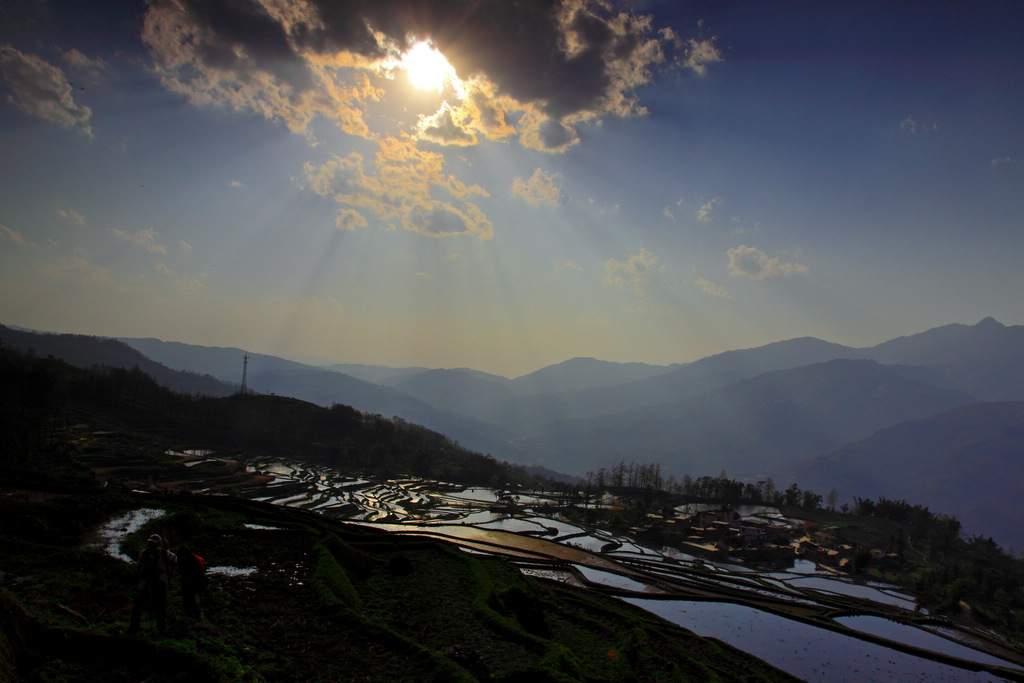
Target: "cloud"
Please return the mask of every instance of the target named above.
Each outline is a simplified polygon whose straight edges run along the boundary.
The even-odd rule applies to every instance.
[[[183,293],[190,294],[199,294],[205,287],[204,283],[200,281],[183,274],[179,274],[162,262],[155,264],[155,269],[160,273],[168,278],[172,278],[174,282]]]
[[[456,113],[446,100],[434,115],[427,117],[421,117],[417,126],[417,138],[427,140],[441,144],[467,146],[476,144],[477,138],[468,128],[463,126],[461,121],[455,119]]]
[[[710,222],[711,219],[710,215],[715,205],[720,202],[720,198],[715,197],[700,206],[696,213],[697,220],[703,222]]]
[[[241,189],[242,188],[248,188],[245,184],[237,180],[231,180],[228,187]]]
[[[472,200],[477,196],[489,196],[484,189],[475,185],[466,185],[453,176],[443,172],[443,158],[439,153],[418,149],[411,138],[384,138],[379,141],[379,149],[375,158],[376,176],[366,173],[363,156],[354,152],[345,157],[334,157],[323,165],[306,164],[305,170],[310,189],[318,194],[331,197],[345,207],[339,214],[341,228],[357,227],[362,216],[355,210],[364,209],[374,214],[390,229],[401,229],[435,237],[467,235],[489,240],[493,235],[493,226],[482,211]],[[436,195],[448,195],[444,201]]]
[[[724,61],[722,54],[715,44],[716,37],[704,40],[690,39],[680,62],[681,66],[691,69],[699,75],[707,74],[708,65]]]
[[[637,254],[630,255],[624,263],[610,258],[605,264],[606,275],[603,281],[603,285],[615,287],[628,287],[638,294],[643,294],[643,287],[657,261],[656,255],[642,248]]]
[[[0,223],[0,240],[7,240],[18,246],[33,246],[31,243],[26,241],[19,232],[12,229]]]
[[[725,288],[711,282],[702,277],[698,277],[693,283],[698,287],[706,294],[729,300],[733,300],[734,298]]]
[[[42,276],[44,281],[54,284],[66,282],[79,286],[102,286],[113,285],[118,286],[109,270],[103,267],[92,263],[84,256],[77,256],[71,259],[64,259],[51,264],[40,265],[38,269]]]
[[[339,230],[349,230],[353,231],[366,226],[368,221],[358,212],[352,209],[343,209],[338,212],[335,222]]]
[[[295,131],[305,131],[315,115],[334,120],[347,132],[373,138],[365,121],[367,106],[381,99],[383,81],[392,75],[402,53],[426,38],[446,57],[467,87],[450,100],[450,108],[424,120],[420,133],[447,144],[468,144],[477,134],[493,140],[510,136],[513,111],[522,142],[537,149],[560,150],[578,140],[575,125],[606,116],[630,116],[644,113],[635,91],[651,79],[651,67],[665,60],[666,36],[654,30],[650,17],[621,11],[610,3],[567,0],[556,2],[482,3],[472,0],[386,0],[339,3],[328,0],[296,0],[292,2],[249,2],[234,0],[150,0],[144,19],[143,39],[153,55],[155,68],[165,86],[199,105],[218,104],[279,120]],[[705,47],[690,46],[694,68],[709,61]]]
[[[740,276],[760,280],[779,275],[787,276],[810,271],[807,267],[798,263],[784,263],[775,258],[770,258],[763,252],[753,247],[742,245],[727,251],[729,273],[734,276]]]
[[[546,173],[538,167],[527,182],[518,177],[514,179],[510,192],[511,196],[519,198],[533,206],[538,206],[542,204],[547,204],[551,206],[559,206],[562,202],[563,196],[560,188],[556,183],[558,176]]]
[[[899,123],[900,134],[914,136],[920,131],[924,131],[925,133],[939,131],[938,123],[933,121],[930,126],[922,126],[911,116],[909,115]]]
[[[29,114],[67,128],[78,127],[91,138],[93,133],[88,122],[92,115],[90,107],[75,105],[71,94],[72,89],[62,70],[37,56],[23,53],[9,45],[0,47],[0,72],[6,80],[11,91],[10,100]]]
[[[90,58],[80,51],[76,49],[72,49],[62,53],[62,58],[73,68],[89,72],[94,78],[99,76],[99,72],[105,69],[107,65],[105,61],[100,58]]]
[[[561,263],[556,263],[554,266],[556,273],[564,269],[571,270],[581,271],[583,270],[575,261],[571,260],[566,261]]]
[[[203,282],[182,274],[175,278],[175,283],[181,291],[187,294],[198,294],[202,292],[205,286]]]
[[[1008,157],[1005,157],[994,159],[990,161],[990,166],[997,168],[1001,167],[1018,168],[1024,167],[1024,163],[1021,160]]]
[[[192,246],[188,243],[183,240],[179,240],[178,244],[182,251],[187,254],[192,252]]]
[[[117,229],[112,229],[112,232],[119,238],[141,247],[152,253],[166,254],[167,250],[165,245],[160,244],[156,242],[157,233],[152,227],[132,235]]]
[[[59,218],[78,225],[85,225],[85,220],[83,215],[74,210],[59,210],[55,213]]]

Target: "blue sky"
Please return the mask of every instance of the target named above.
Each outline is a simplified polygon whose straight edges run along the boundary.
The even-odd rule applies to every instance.
[[[32,1],[0,5],[0,323],[53,331],[158,338],[304,358],[401,366],[470,367],[512,377],[576,356],[666,364],[805,335],[856,346],[991,315],[1007,325],[1024,323],[1024,5],[1015,2],[927,3],[714,2],[520,3],[370,1],[340,4],[317,0],[154,0],[148,3]]]

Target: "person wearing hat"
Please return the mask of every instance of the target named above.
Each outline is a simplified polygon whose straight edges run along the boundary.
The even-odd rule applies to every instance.
[[[133,635],[138,633],[143,610],[150,605],[155,613],[158,634],[163,634],[166,626],[167,596],[170,579],[177,565],[177,556],[162,547],[162,538],[154,533],[147,539],[147,548],[141,552],[137,563],[139,582],[133,594],[134,602],[128,634]]]

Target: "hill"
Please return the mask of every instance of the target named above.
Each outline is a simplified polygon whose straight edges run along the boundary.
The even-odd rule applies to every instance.
[[[614,363],[591,358],[577,357],[536,371],[514,379],[509,383],[517,395],[522,395],[573,392],[626,384],[670,372],[675,366],[658,366],[641,363]]]
[[[921,419],[909,421],[879,431],[864,439],[841,447],[818,457],[783,468],[774,473],[782,481],[799,481],[802,485],[822,491],[835,487],[842,497],[905,499],[957,517],[962,522],[966,533],[990,536],[1003,546],[1024,549],[1024,402],[997,402],[967,405]]]
[[[420,372],[399,376],[385,383],[404,393],[414,397],[428,404],[445,410],[468,415],[472,415],[474,405],[493,402],[511,396],[512,392],[506,383],[485,377],[468,370],[427,370]]]
[[[117,368],[138,368],[165,386],[176,391],[215,396],[225,396],[237,391],[237,386],[192,369],[175,370],[152,360],[136,349],[118,340],[84,335],[39,333],[14,329],[0,325],[0,344],[24,352],[29,352],[38,356],[53,356],[77,367],[103,366]]]
[[[243,356],[249,355],[247,383],[250,389],[257,392],[293,397],[327,407],[337,403],[351,406],[360,411],[388,416],[398,416],[407,421],[451,435],[470,448],[506,459],[516,460],[518,454],[511,446],[511,435],[458,413],[438,408],[411,395],[388,386],[327,369],[312,366],[269,355],[247,352],[239,348],[207,347],[147,338],[123,338],[123,342],[172,368],[195,368],[221,379],[241,381]],[[357,370],[361,368],[370,377],[389,377],[382,369],[369,366],[351,366]],[[392,377],[407,374],[396,370]],[[408,369],[414,377],[418,369]]]
[[[465,681],[724,680],[787,681],[793,678],[719,641],[703,638],[607,595],[526,576],[503,560],[462,552],[438,541],[395,535],[333,520],[308,511],[274,506],[234,496],[138,492],[138,481],[182,482],[184,476],[209,487],[198,469],[185,467],[164,451],[181,443],[235,444],[249,453],[343,459],[346,469],[380,464],[382,454],[444,460],[451,476],[465,476],[452,466],[498,466],[493,460],[462,452],[441,436],[341,407],[326,409],[290,398],[246,395],[201,399],[171,393],[134,369],[79,370],[54,359],[30,359],[0,348],[1,443],[19,448],[0,450],[0,543],[7,551],[0,558],[0,679],[7,681],[267,681],[354,680]],[[136,572],[119,554],[136,555],[151,533],[160,534],[175,552],[186,543],[205,557],[215,571],[203,599],[204,619],[198,622],[178,616],[179,583],[171,581],[171,626],[161,635],[144,626],[143,637],[125,636]],[[213,471],[224,486],[251,479],[244,462],[225,462]],[[106,552],[95,535],[104,525],[130,529]],[[125,520],[142,509],[150,511],[138,525]]]
[[[770,372],[674,403],[592,419],[562,423],[522,442],[528,454],[563,471],[580,473],[582,467],[595,471],[623,459],[660,462],[668,471],[695,475],[726,470],[734,476],[755,477],[782,463],[822,452],[867,435],[880,428],[975,401],[961,392],[942,390],[906,378],[872,361],[840,360],[783,371]]]
[[[394,417],[450,435],[457,435],[457,440],[468,448],[514,461],[518,458],[511,444],[512,436],[505,431],[453,412],[437,408],[411,395],[387,386],[383,386],[338,373],[308,367],[295,370],[253,371],[249,386],[257,392],[293,397],[327,407],[339,402],[338,397],[344,397],[344,403],[362,412]]]

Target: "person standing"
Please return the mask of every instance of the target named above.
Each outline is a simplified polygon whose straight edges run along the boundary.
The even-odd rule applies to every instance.
[[[141,552],[137,564],[139,582],[133,594],[134,602],[128,634],[133,635],[139,631],[142,614],[147,607],[151,607],[155,614],[158,634],[163,634],[166,628],[167,600],[170,578],[178,564],[176,555],[162,547],[162,538],[154,533],[147,539],[147,548]]]
[[[197,621],[202,620],[202,612],[197,599],[197,594],[206,588],[208,581],[206,573],[206,561],[201,557],[193,553],[189,547],[183,544],[178,550],[178,571],[181,577],[181,588],[184,613],[188,617]]]

